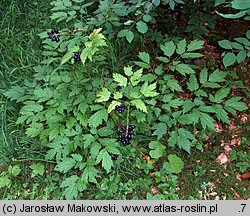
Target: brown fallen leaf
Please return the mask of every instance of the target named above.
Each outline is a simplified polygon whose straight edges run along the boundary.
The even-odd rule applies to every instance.
[[[241,138],[234,138],[232,139],[230,144],[233,145],[240,145],[241,143]]]
[[[157,187],[156,186],[152,186],[150,189],[151,194],[155,195],[155,194],[159,193],[159,191]]]
[[[246,179],[250,179],[250,172],[248,172],[243,174],[242,174],[240,178],[246,180]]]
[[[236,176],[237,180],[242,181],[241,176],[242,175],[238,174]]]
[[[219,196],[216,196],[214,200],[220,200]]]
[[[227,146],[224,146],[224,149],[226,154],[230,152],[232,150],[229,145],[225,145]]]
[[[242,122],[244,123],[247,122],[249,118],[249,114],[248,116],[245,112],[244,115],[243,113],[240,119],[241,121]]]
[[[215,126],[216,133],[220,133],[224,131],[223,130],[222,126],[216,123],[214,123],[214,128]]]
[[[216,159],[216,162],[221,165],[226,164],[228,162],[228,158],[225,153],[221,153]]]
[[[231,187],[232,192],[233,190],[234,196],[236,199],[241,199],[240,195]]]
[[[211,185],[209,189],[212,191],[213,190],[217,187],[216,186],[214,182],[211,182]]]

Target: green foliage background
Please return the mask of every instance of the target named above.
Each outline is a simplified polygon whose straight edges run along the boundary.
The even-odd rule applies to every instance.
[[[39,153],[37,158],[38,162],[30,164],[32,178],[40,178],[51,169],[52,175],[45,180],[49,182],[46,193],[41,196],[45,199],[182,199],[176,191],[178,175],[184,169],[185,157],[191,156],[193,151],[203,150],[205,140],[215,132],[214,123],[230,124],[229,117],[247,109],[247,107],[240,96],[231,96],[230,72],[204,64],[198,67],[195,63],[195,59],[203,58],[202,50],[204,43],[201,36],[207,32],[202,26],[204,19],[198,12],[193,15],[187,9],[197,7],[197,2],[186,2],[179,0],[127,1],[111,1],[57,0],[51,2],[50,20],[59,28],[59,43],[53,42],[46,32],[52,31],[49,26],[39,34],[42,44],[42,60],[37,61],[30,74],[14,82],[10,79],[9,84],[2,89],[3,98],[8,98],[8,106],[20,107],[18,119],[14,122],[25,135],[35,141]],[[249,57],[249,30],[244,38],[236,38],[237,43],[224,39],[218,45],[233,52],[224,52],[223,63],[226,68],[236,62],[240,63]],[[20,175],[20,166],[10,165],[0,178],[0,188],[10,188],[14,179]],[[122,145],[117,137],[117,131],[123,127],[128,129],[129,125],[136,125],[135,134],[130,145]],[[179,15],[171,16],[173,12],[178,11],[188,17],[186,26],[174,29],[171,24],[179,22]],[[249,13],[249,8],[243,8],[235,2],[231,6],[245,15]],[[115,111],[115,107],[122,104],[126,106],[126,111],[120,114]],[[156,187],[158,192],[155,196],[148,192],[151,187]],[[214,26],[213,15],[204,18]],[[80,54],[80,62],[76,61],[73,57],[76,52]],[[209,8],[214,2],[210,1],[202,7]],[[222,4],[226,1],[215,1],[216,6]],[[45,170],[45,166],[40,162],[46,162],[49,168]],[[112,155],[118,155],[117,160],[112,160]],[[232,16],[221,14],[226,18],[232,18]],[[240,50],[236,56],[233,49]],[[164,28],[165,24],[170,25],[169,29]],[[35,145],[31,142],[27,147]]]

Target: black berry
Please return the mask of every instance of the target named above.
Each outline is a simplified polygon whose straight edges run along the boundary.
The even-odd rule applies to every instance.
[[[122,113],[124,110],[125,112],[126,106],[122,105],[117,105],[115,108],[116,111],[120,113]]]
[[[124,128],[122,128],[118,130],[119,133],[123,133],[127,130]]]
[[[76,53],[75,51],[73,59],[74,57],[75,61],[79,61],[80,59],[80,55],[77,51]]]
[[[130,140],[132,137],[131,133],[130,135],[129,133],[126,138]]]
[[[133,130],[135,127],[134,125],[129,125],[129,129]]]
[[[133,135],[134,133],[134,131],[129,131],[128,134]]]
[[[126,137],[125,136],[124,134],[120,134],[119,133],[118,138],[122,139]]]
[[[116,160],[117,160],[118,156],[117,154],[112,154],[111,157],[113,161]]]
[[[118,138],[122,144],[127,145],[131,143],[131,140],[134,133],[134,131],[133,131],[135,127],[134,125],[129,125],[128,128],[123,127],[119,129],[118,129],[117,133],[118,131]]]
[[[47,32],[47,33],[49,37],[52,41],[59,42],[60,40],[58,33],[59,35],[59,31],[56,29],[52,29],[51,32]]]

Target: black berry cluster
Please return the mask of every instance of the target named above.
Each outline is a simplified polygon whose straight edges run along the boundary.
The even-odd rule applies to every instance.
[[[59,42],[60,40],[59,35],[59,31],[56,29],[52,29],[51,32],[46,33],[48,34],[50,39],[53,41]]]
[[[128,129],[127,129],[124,127],[122,127],[122,128],[118,130],[118,137],[120,141],[122,144],[126,144],[126,145],[130,144],[132,137],[132,136],[134,133],[134,131],[133,131],[135,127],[134,125],[129,125]]]
[[[80,61],[80,53],[76,52],[74,53],[74,57],[73,57],[75,61]]]
[[[116,160],[117,160],[118,156],[117,154],[112,154],[111,157],[113,161]]]
[[[124,105],[117,105],[115,108],[116,111],[120,113],[122,113],[124,110],[125,112],[126,106]]]

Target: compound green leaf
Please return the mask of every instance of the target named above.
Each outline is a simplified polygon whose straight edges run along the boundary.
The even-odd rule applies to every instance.
[[[219,82],[224,82],[225,80],[225,76],[226,78],[227,74],[228,73],[217,70],[215,70],[209,77],[209,82],[216,82],[214,83]]]
[[[35,137],[37,136],[44,130],[43,125],[44,124],[38,123],[33,123],[30,125],[31,126],[27,128],[26,131],[27,136],[31,137]]]
[[[98,111],[89,118],[88,122],[90,126],[91,127],[95,128],[102,124],[104,122],[102,121],[107,121],[108,118],[108,114],[107,110],[103,108],[104,109],[102,109]]]
[[[229,118],[226,112],[222,107],[223,106],[216,104],[218,105],[213,106],[213,108],[216,114],[216,117],[223,122],[227,124],[228,124],[230,123]]]
[[[81,154],[77,153],[78,154],[71,154],[72,158],[76,160],[74,161],[81,162],[83,158]]]
[[[96,139],[93,135],[89,134],[85,134],[84,136],[83,134],[84,148],[85,150],[90,144],[96,140]]]
[[[143,34],[145,34],[147,32],[148,28],[147,24],[145,22],[141,21],[139,21],[138,23],[137,21],[136,27],[139,32]]]
[[[0,177],[0,188],[9,187],[11,184],[11,180],[9,178],[5,177]]]
[[[15,177],[16,176],[20,174],[21,170],[21,168],[17,165],[11,166],[11,164],[8,168],[8,170],[9,174],[10,174]]]
[[[221,89],[217,92],[216,93],[214,96],[214,100],[210,102],[221,103],[222,101],[222,99],[226,97],[230,92],[230,88],[223,88]]]
[[[78,190],[79,188],[78,183],[79,177],[76,175],[72,175],[74,176],[71,176],[67,178],[62,182],[60,186],[61,188],[65,188],[63,192],[63,194],[67,200],[69,200],[76,199],[78,195]]]
[[[97,183],[96,178],[96,177],[98,173],[97,169],[93,166],[88,166],[84,169],[81,179],[82,180],[87,183],[90,182]]]
[[[187,49],[188,53],[189,52],[203,48],[204,42],[205,41],[199,40],[194,40],[189,43],[191,44],[188,44]]]
[[[73,158],[66,157],[62,159],[64,160],[60,162],[59,161],[55,169],[57,171],[59,171],[65,173],[69,171],[69,170],[75,166],[76,162]]]
[[[71,47],[66,54],[62,57],[61,64],[61,65],[66,63],[67,62],[71,59],[72,59],[75,52],[78,52],[79,48],[79,46],[73,46],[75,47]]]
[[[187,43],[186,40],[187,39],[182,39],[184,40],[179,41],[177,45],[177,49],[176,50],[177,54],[181,55],[182,54],[185,52]]]
[[[144,102],[140,99],[135,99],[131,101],[131,105],[133,105],[138,109],[146,113],[148,112],[147,109],[147,108]]]
[[[157,139],[161,139],[167,132],[168,127],[167,127],[166,123],[164,123],[160,122],[160,123],[153,125],[152,128],[154,131],[153,135],[157,135]]]
[[[42,102],[47,101],[51,99],[53,97],[54,93],[52,89],[47,87],[42,89],[43,88],[37,87],[39,88],[35,88],[34,93],[35,97],[36,96],[38,100],[38,102]]]
[[[100,128],[97,132],[99,136],[106,137],[114,133],[114,131],[106,127],[102,127],[104,128]]]
[[[150,150],[149,154],[151,158],[157,159],[163,156],[165,152],[166,146],[162,145],[159,141],[151,141],[149,144],[149,148],[153,150]]]
[[[170,42],[166,42],[164,45],[160,45],[160,49],[165,53],[163,54],[169,57],[173,55],[175,51],[176,47],[176,46],[173,41],[168,41]]]
[[[178,99],[171,100],[168,105],[171,107],[176,108],[177,108],[183,104],[183,101],[181,99],[177,98]]]
[[[190,154],[191,144],[191,143],[188,138],[187,138],[185,134],[179,132],[180,128],[178,131],[178,135],[177,144],[179,148],[184,150]]]
[[[143,16],[143,20],[146,22],[149,22],[152,18],[150,15],[146,14]]]
[[[225,49],[232,49],[231,42],[229,40],[223,39],[225,40],[222,40],[218,42],[219,46]]]
[[[157,66],[154,70],[154,71],[157,75],[161,75],[164,71],[163,70],[163,65],[161,64]]]
[[[237,62],[240,63],[246,59],[247,55],[245,51],[242,51],[238,53],[236,57]]]
[[[103,29],[101,28],[97,28],[99,29],[94,29],[92,33],[89,36],[89,41],[85,43],[85,47],[82,51],[80,56],[82,64],[86,64],[85,63],[88,58],[91,62],[94,55],[99,49],[99,47],[103,46],[107,46],[106,42],[105,41],[104,35],[99,32]]]
[[[72,129],[77,123],[77,120],[73,117],[69,117],[66,121],[66,126],[68,129]],[[59,129],[60,131],[60,126]]]
[[[139,58],[144,62],[148,64],[150,64],[150,57],[148,53],[144,52],[139,52]]]
[[[90,150],[91,157],[94,159],[96,159],[97,155],[98,155],[100,150],[102,147],[100,143],[96,142],[94,142],[91,147]]]
[[[120,92],[118,91],[114,93],[114,99],[117,100],[122,98],[123,96],[124,95]]]
[[[101,160],[102,162],[102,166],[107,172],[108,173],[110,172],[112,165],[113,167],[113,162],[110,155],[108,153],[105,149],[102,149],[97,156],[96,160],[98,164]]]
[[[205,113],[200,112],[200,118],[201,124],[204,130],[206,130],[208,128],[214,130],[215,130],[214,127],[214,119],[209,115]]]
[[[186,58],[199,58],[205,56],[203,54],[197,53],[185,53],[180,56],[185,59]]]
[[[215,3],[214,7],[215,6],[217,6],[226,2],[226,0],[216,0]]]
[[[24,95],[25,91],[25,89],[19,86],[12,86],[11,88],[4,92],[4,95],[10,99],[11,101],[16,100],[18,102],[20,101],[20,97],[21,99]]]
[[[148,69],[152,67],[148,64],[144,62],[138,61],[134,61],[135,64],[142,68]]]
[[[154,97],[158,95],[160,93],[158,93],[155,91],[154,91],[156,88],[156,83],[155,83],[148,85],[148,82],[144,82],[144,83],[141,88],[140,92],[146,97]]]
[[[249,29],[246,33],[246,36],[249,40],[250,38],[250,31]]]
[[[33,101],[28,101],[30,102],[27,102],[25,106],[23,106],[20,112],[22,114],[28,112],[32,112],[37,113],[42,111],[43,110],[43,106],[39,104],[37,104]]]
[[[123,76],[122,75],[117,73],[113,73],[113,77],[114,81],[118,83],[118,85],[122,87],[126,87],[127,85],[127,78]]]
[[[232,3],[232,8],[242,10],[246,9],[250,9],[250,2],[247,0],[234,0]]]
[[[180,64],[176,65],[175,69],[180,73],[183,75],[188,74],[194,74],[195,72],[189,65],[185,64]]]
[[[113,100],[109,106],[108,109],[108,114],[112,112],[115,108],[115,107],[120,105],[122,103],[114,100]]]
[[[108,101],[110,97],[111,94],[107,88],[101,88],[103,89],[99,92],[98,92],[96,96],[97,96],[97,100],[96,98],[95,102],[101,102]]]
[[[142,78],[143,69],[141,68],[139,69],[135,72],[133,74],[130,79],[131,84],[134,86],[136,86],[140,81],[141,76]]]
[[[34,163],[36,164],[32,164],[30,167],[32,170],[32,176],[41,175],[42,177],[45,171],[45,168],[43,164],[39,163]]]
[[[117,38],[118,37],[125,37],[127,33],[129,30],[125,29],[121,30],[118,32]]]
[[[129,43],[131,43],[133,41],[134,37],[134,33],[133,32],[129,30],[129,31],[126,32],[126,38]]]
[[[174,147],[177,143],[178,139],[178,133],[176,131],[172,131],[170,134],[170,136],[168,140],[168,144],[170,147]]]
[[[131,105],[133,105],[138,109],[146,113],[147,113],[147,109],[145,103],[140,99],[135,99],[131,101]]]
[[[187,84],[189,90],[192,91],[196,91],[199,87],[199,86],[196,76],[192,74],[189,79],[189,82]]]
[[[168,88],[169,86],[171,90],[174,91],[182,91],[180,86],[177,80],[169,79],[166,84],[167,84]]]
[[[240,43],[236,42],[232,42],[231,45],[232,43],[232,47],[238,50],[244,50],[244,48]]]
[[[178,130],[179,136],[181,134],[185,135],[185,137],[191,140],[195,140],[195,136],[193,135],[194,134],[189,131],[183,128],[179,128]]]
[[[182,109],[183,113],[185,113],[189,111],[194,107],[195,107],[194,101],[193,103],[191,100],[185,100],[183,103],[183,111]]]
[[[171,154],[168,157],[169,162],[170,166],[170,169],[171,173],[175,173],[176,174],[180,173],[183,168],[184,168],[184,164],[182,160],[178,156]]]
[[[240,102],[238,101],[241,100],[241,97],[234,97],[232,98],[231,98],[225,102],[225,108],[230,107],[236,110],[243,111],[243,110],[247,110],[249,108],[244,104],[246,103]]]
[[[201,71],[200,75],[200,79],[199,80],[201,84],[204,84],[206,81],[207,83],[208,73],[206,68],[203,68]]]
[[[124,73],[128,76],[131,76],[133,74],[132,67],[131,66],[127,66],[126,68],[126,66],[122,69],[124,69]]]
[[[223,65],[226,67],[230,66],[234,64],[236,60],[236,57],[234,53],[226,53],[224,57],[223,58]]]
[[[193,115],[194,114],[185,114],[178,117],[178,122],[179,122],[185,125],[188,124],[193,124],[197,122],[194,122]]]

